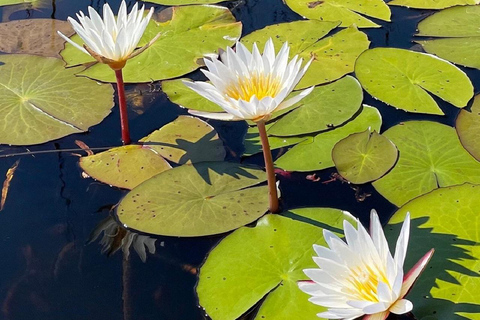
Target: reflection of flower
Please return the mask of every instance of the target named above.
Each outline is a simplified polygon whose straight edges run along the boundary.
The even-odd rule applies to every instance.
[[[147,16],[144,18],[144,5],[139,11],[137,2],[128,15],[125,1],[123,0],[120,7],[117,19],[115,19],[113,12],[108,4],[103,5],[103,21],[100,15],[91,7],[87,7],[90,17],[86,16],[81,11],[77,16],[80,23],[70,17],[68,19],[76,32],[82,39],[85,43],[83,48],[58,31],[63,38],[79,49],[95,58],[99,62],[108,64],[114,70],[122,69],[125,65],[127,60],[137,55],[147,47],[134,51],[143,34],[148,23],[153,13],[153,8],[151,8]]]
[[[183,82],[187,86],[206,98],[222,107],[228,113],[210,113],[191,110],[192,114],[208,118],[224,120],[251,120],[257,122],[263,120],[267,122],[272,113],[286,108],[298,102],[312,91],[313,87],[306,90],[294,97],[284,101],[298,83],[308,69],[310,61],[301,69],[302,61],[297,55],[288,63],[289,49],[288,43],[284,44],[277,56],[275,56],[273,41],[268,39],[262,56],[254,43],[252,53],[243,44],[237,43],[235,52],[230,48],[220,56],[223,61],[204,59],[209,71],[202,70],[212,83],[198,82]]]
[[[314,245],[314,249],[319,256],[313,258],[320,269],[304,269],[305,274],[314,281],[299,281],[299,289],[313,296],[309,299],[312,303],[329,308],[326,312],[319,313],[318,316],[329,319],[339,319],[352,320],[364,315],[364,320],[383,320],[387,318],[390,312],[397,314],[407,313],[412,310],[414,304],[403,298],[412,286],[429,261],[433,253],[433,248],[404,276],[403,267],[408,244],[410,224],[410,218],[408,213],[403,225],[397,242],[394,258],[391,254],[377,214],[372,210],[370,236],[359,221],[357,231],[349,222],[344,221],[345,242],[328,230],[324,230],[324,236],[329,248]]]

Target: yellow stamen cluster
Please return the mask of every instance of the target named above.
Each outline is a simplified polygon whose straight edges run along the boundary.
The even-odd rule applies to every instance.
[[[239,77],[237,82],[230,84],[226,89],[225,94],[230,97],[236,100],[240,100],[249,101],[255,95],[259,100],[266,97],[274,97],[280,92],[281,88],[281,83],[280,79],[272,77],[271,73],[267,75],[263,74],[256,74],[249,77]]]
[[[372,270],[368,265],[366,269],[355,268],[351,270],[351,275],[348,280],[352,286],[351,293],[359,298],[356,300],[365,301],[379,302],[378,295],[377,293],[379,281],[381,281],[390,286],[385,274],[379,270]]]

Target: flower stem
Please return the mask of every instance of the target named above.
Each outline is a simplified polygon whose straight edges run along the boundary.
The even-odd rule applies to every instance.
[[[269,190],[269,208],[270,212],[275,213],[279,211],[279,206],[274,168],[273,163],[272,156],[269,144],[265,126],[265,120],[257,121],[257,124],[261,141],[264,158],[266,171],[267,175],[267,179]]]
[[[124,145],[127,145],[131,143],[130,136],[128,122],[127,106],[126,101],[124,85],[123,78],[122,69],[118,69],[120,70],[115,70],[115,72],[117,83],[117,88],[118,96],[120,111],[120,118],[121,126],[122,140]]]

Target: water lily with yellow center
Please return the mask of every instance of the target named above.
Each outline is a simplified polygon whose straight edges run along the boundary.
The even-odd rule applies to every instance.
[[[308,69],[311,60],[302,68],[302,60],[296,56],[288,62],[289,47],[286,42],[276,56],[273,42],[270,38],[266,43],[263,55],[259,51],[258,47],[254,43],[252,53],[241,43],[236,43],[236,52],[229,48],[221,55],[221,60],[215,59],[204,59],[208,70],[201,70],[211,82],[211,84],[204,82],[192,82],[184,81],[184,84],[206,98],[222,107],[227,113],[214,113],[189,110],[191,114],[213,119],[228,120],[251,120],[257,122],[262,120],[267,121],[271,117],[272,113],[289,107],[300,101],[312,91],[313,87],[307,89],[292,98],[285,100],[295,87]]]
[[[326,312],[320,313],[316,316],[327,319],[337,319],[352,320],[363,316],[363,320],[385,320],[390,313],[401,314],[410,312],[413,307],[413,303],[404,298],[420,274],[424,269],[433,254],[433,249],[425,254],[408,273],[404,275],[403,266],[408,246],[410,225],[410,218],[408,213],[403,224],[396,245],[395,256],[391,254],[377,214],[373,209],[371,215],[370,236],[359,221],[357,230],[349,222],[344,221],[345,242],[328,230],[324,230],[324,237],[329,247],[314,245],[314,249],[318,256],[313,258],[320,269],[305,269],[305,273],[312,281],[299,281],[299,288],[313,297],[308,300],[315,304],[328,308]]]

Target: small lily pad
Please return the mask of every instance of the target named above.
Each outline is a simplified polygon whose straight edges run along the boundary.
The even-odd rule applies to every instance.
[[[332,129],[344,123],[353,117],[360,109],[363,97],[363,92],[360,85],[356,79],[350,76],[346,77],[327,85],[317,87],[306,97],[297,104],[298,108],[295,109],[276,121],[268,131],[268,135],[283,136],[293,136]]]
[[[222,141],[218,136],[214,128],[207,123],[197,118],[189,116],[179,116],[179,117],[146,137],[139,141],[142,142],[157,153],[170,161],[180,164],[191,163],[195,163],[205,161],[222,161],[225,157],[226,153]]]
[[[52,19],[29,19],[27,20],[18,20],[4,23],[0,23],[0,35],[2,39],[0,43],[0,51],[7,53],[15,53],[30,54],[44,56],[56,57],[60,58],[59,52],[64,48],[64,40],[57,35],[57,30],[68,36],[72,35],[74,32],[69,22]]]
[[[264,45],[269,38],[273,39],[277,51],[279,51],[283,43],[287,41],[290,46],[290,58],[297,55],[305,61],[313,60],[307,72],[297,86],[296,89],[304,88],[319,84],[328,83],[340,78],[354,70],[355,61],[359,55],[369,47],[369,42],[365,33],[358,31],[356,27],[351,26],[327,37],[324,37],[337,26],[339,22],[311,21],[298,21],[268,26],[263,29],[255,31],[242,38],[240,41],[250,49],[256,41],[262,51]]]
[[[113,88],[108,84],[100,84],[85,78],[79,78],[75,76],[79,68],[65,69],[60,59],[35,56],[31,55],[1,55],[0,61],[0,92],[0,143],[4,144],[21,145],[37,144],[56,139],[70,134],[85,132],[90,127],[101,122],[109,113],[113,105]]]
[[[162,34],[158,40],[144,52],[129,61],[123,70],[125,81],[130,83],[147,82],[177,77],[195,70],[203,65],[201,61],[205,55],[217,53],[219,48],[223,49],[234,44],[236,40],[240,37],[242,25],[233,16],[227,8],[209,5],[200,5],[198,6],[185,6],[168,8],[161,12],[156,21],[152,18],[139,45],[143,45],[155,37],[158,33]],[[102,81],[115,82],[114,72],[105,64],[96,63],[78,74]],[[83,64],[87,62],[96,62],[91,57],[67,43],[65,49],[61,54],[68,66]],[[72,40],[81,43],[79,36],[74,36]]]
[[[104,152],[80,158],[79,165],[90,176],[107,184],[118,187],[128,189],[132,189],[144,181],[147,180],[155,175],[171,168],[166,160],[148,148],[140,145],[129,145],[110,149]]]
[[[323,132],[300,143],[295,146],[274,162],[279,167],[288,171],[309,171],[320,170],[334,166],[331,154],[334,146],[339,141],[353,133],[361,132],[370,128],[373,130],[380,130],[382,121],[381,116],[376,108],[368,106],[364,106],[360,114],[356,117],[342,126],[330,131]]]
[[[427,91],[460,108],[465,106],[473,95],[473,86],[465,73],[453,65],[432,55],[394,48],[375,48],[364,52],[358,59],[355,66],[355,72],[358,79],[366,91],[376,98],[392,106],[411,112],[433,114],[443,114],[441,109]]]
[[[162,90],[168,97],[170,101],[184,108],[202,111],[211,112],[225,112],[222,108],[215,103],[205,98],[186,86],[183,82],[185,80],[190,80],[188,79],[177,79],[173,80],[167,80],[162,82]]]
[[[437,37],[442,39],[433,39],[418,41],[423,47],[425,51],[436,55],[454,63],[475,68],[480,69],[480,60],[477,53],[480,49],[480,23],[478,17],[480,14],[480,6],[460,6],[443,10],[428,17],[419,23],[418,28],[418,36]]]
[[[190,237],[216,234],[226,232],[255,221],[268,210],[268,186],[256,186],[266,180],[265,172],[258,168],[226,162],[203,162],[195,164],[188,164],[165,171],[144,182],[129,192],[122,200],[117,208],[117,214],[120,221],[128,227],[139,231],[158,235]]]
[[[445,187],[467,182],[480,183],[480,164],[462,147],[454,128],[439,123],[427,121],[409,121],[395,126],[387,130],[384,135],[396,145],[400,153],[398,161],[394,168],[386,175],[372,184],[376,190],[383,196],[399,207],[412,199],[440,187]]]
[[[391,13],[389,8],[383,0],[354,0],[350,1],[334,0],[286,0],[285,3],[294,11],[306,18],[311,19],[316,19],[324,21],[336,21],[341,20],[341,26],[347,27],[354,24],[361,28],[381,27],[379,25],[364,17],[363,15],[374,18],[386,21],[390,21],[390,17]]]
[[[367,130],[363,132],[353,134],[343,139],[336,144],[332,151],[332,158],[339,173],[349,181],[355,184],[361,184],[376,180],[389,171],[394,165],[398,156],[398,151],[393,143],[387,138],[374,131]]]
[[[394,214],[385,229],[387,237],[394,243],[402,222],[405,218],[407,212],[410,212],[411,218],[410,240],[405,263],[405,270],[409,270],[426,252],[433,248],[435,252],[430,262],[407,297],[413,304],[413,313],[417,319],[440,320],[446,319],[451,320],[479,319],[480,313],[479,289],[480,285],[480,235],[478,227],[480,223],[479,209],[480,205],[480,185],[465,184],[444,188],[440,188],[413,200],[405,205]]]
[[[457,6],[472,5],[480,3],[478,0],[393,0],[388,3],[389,5],[400,6],[404,6],[409,8],[426,9],[442,9],[450,7]]]
[[[321,227],[297,220],[311,220],[335,232],[341,231],[344,219],[353,220],[351,215],[340,210],[327,208],[307,208],[291,210],[287,214],[296,220],[279,215],[267,215],[258,221],[254,228],[241,228],[226,237],[211,251],[200,271],[199,281],[196,289],[200,304],[212,320],[236,319],[260,302],[260,307],[254,318],[258,320],[265,319],[286,320],[297,319],[314,319],[316,314],[327,309],[308,302],[309,296],[298,289],[297,280],[306,280],[303,269],[315,267],[312,257],[315,253],[312,248],[313,244],[325,245]],[[302,217],[304,212],[307,217]]]
[[[472,106],[470,111],[465,110],[461,110],[456,120],[456,130],[462,144],[468,152],[478,160],[480,161],[480,95],[477,95]]]

